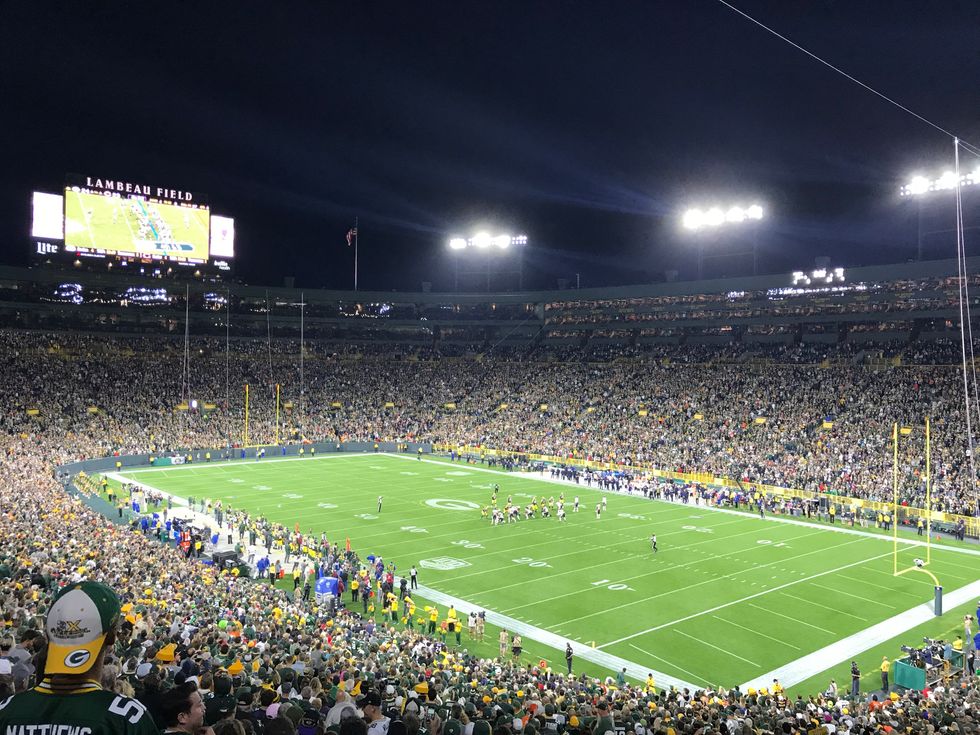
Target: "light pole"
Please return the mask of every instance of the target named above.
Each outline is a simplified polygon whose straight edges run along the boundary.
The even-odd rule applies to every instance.
[[[474,250],[482,252],[484,256],[486,287],[488,293],[491,288],[491,266],[496,256],[514,251],[517,261],[518,291],[523,288],[523,270],[521,250],[528,242],[528,237],[524,234],[515,235],[505,234],[492,235],[486,231],[481,231],[468,238],[456,236],[449,239],[448,244],[449,249],[454,252],[454,291],[459,292],[459,262],[465,251]]]
[[[716,206],[707,209],[693,208],[687,210],[683,213],[681,221],[683,229],[693,232],[713,231],[754,224],[764,219],[765,211],[760,204],[752,204],[745,207],[736,205],[725,208]],[[758,275],[758,228],[754,227],[752,249],[748,251],[729,253],[725,255],[742,255],[752,253],[752,275]],[[700,236],[697,241],[698,251],[698,280],[703,280],[704,240]]]
[[[945,171],[938,178],[930,179],[921,175],[913,175],[905,184],[900,187],[899,193],[901,197],[915,199],[917,204],[917,261],[921,261],[923,257],[923,235],[932,233],[924,233],[922,224],[923,208],[926,198],[935,193],[976,186],[980,185],[980,167],[973,171],[959,176],[953,171]]]

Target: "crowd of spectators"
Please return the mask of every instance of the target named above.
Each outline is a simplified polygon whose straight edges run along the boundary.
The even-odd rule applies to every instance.
[[[242,441],[245,383],[250,385],[249,433],[252,440],[270,442],[276,437],[275,386],[280,385],[280,439],[428,441],[615,462],[681,472],[706,472],[735,479],[878,500],[891,497],[891,434],[894,424],[911,429],[901,436],[900,494],[904,502],[920,506],[924,499],[924,418],[931,417],[932,492],[937,509],[974,516],[976,509],[969,459],[961,372],[956,367],[924,364],[875,369],[836,356],[828,346],[793,345],[763,353],[740,353],[704,345],[619,355],[602,362],[589,361],[570,346],[535,353],[536,361],[520,351],[469,357],[368,350],[357,354],[314,343],[306,347],[301,391],[297,342],[233,341],[190,340],[186,371],[183,340],[147,337],[113,340],[93,336],[0,332],[2,370],[0,431],[25,443],[51,438],[76,456],[162,452],[197,447],[226,447]],[[824,355],[835,356],[823,366],[797,363]],[[601,350],[583,354],[609,359],[616,351]],[[196,399],[198,410],[176,408]]]
[[[418,632],[233,576],[105,518],[66,493],[51,473],[54,465],[81,457],[221,445],[239,440],[241,384],[252,384],[252,432],[274,433],[273,384],[279,383],[293,406],[279,430],[317,438],[432,440],[696,471],[874,498],[887,494],[892,422],[917,427],[902,444],[902,494],[912,504],[921,500],[922,416],[932,415],[934,489],[942,509],[973,512],[957,371],[937,366],[898,368],[884,375],[855,366],[824,368],[775,363],[668,361],[635,357],[605,362],[488,358],[394,359],[383,351],[344,352],[327,345],[307,345],[302,396],[294,344],[238,340],[230,343],[191,339],[187,375],[182,340],[0,332],[1,403],[0,424],[0,606],[4,621],[0,651],[0,699],[37,681],[43,653],[43,616],[59,587],[84,578],[106,583],[119,593],[127,614],[102,672],[101,686],[139,700],[156,716],[165,691],[193,681],[205,697],[208,723],[219,733],[365,735],[353,713],[387,721],[371,733],[450,735],[631,732],[681,735],[818,732],[975,730],[980,696],[973,679],[958,687],[854,701],[833,692],[787,700],[780,691],[669,691],[647,684],[560,674],[523,663],[477,658]],[[321,542],[322,568],[350,573],[360,565],[356,555]],[[174,410],[190,396],[217,406],[213,411]],[[256,522],[262,533],[288,533]]]

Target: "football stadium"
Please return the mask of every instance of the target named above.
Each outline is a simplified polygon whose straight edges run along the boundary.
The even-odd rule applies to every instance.
[[[295,90],[339,83],[310,59],[262,57],[262,71],[234,33],[187,44],[231,53],[237,75],[263,102],[212,107],[211,88],[172,89],[149,68],[137,88],[154,100],[152,115],[119,88],[91,101],[134,127],[89,153],[59,144],[34,177],[17,183],[21,237],[0,268],[0,735],[841,735],[980,732],[980,500],[977,460],[980,253],[972,221],[980,203],[980,150],[925,105],[921,115],[766,25],[725,1],[722,19],[708,34],[759,31],[772,49],[828,75],[821,86],[787,63],[793,93],[842,95],[841,129],[875,115],[838,91],[841,84],[941,139],[942,174],[883,173],[885,161],[824,155],[815,169],[803,158],[732,164],[740,173],[702,195],[688,176],[644,200],[635,180],[604,179],[573,119],[552,137],[577,141],[559,155],[530,143],[546,116],[532,105],[520,134],[479,108],[502,79],[514,86],[539,67],[481,69],[483,42],[452,38],[439,66],[489,80],[482,94],[453,86],[459,120],[479,109],[450,153],[451,126],[344,121],[333,107],[303,113]],[[443,108],[442,92],[415,79],[402,35],[444,33],[427,21],[389,18],[398,40],[373,27],[329,30],[349,75],[400,80],[367,102],[385,111]],[[563,22],[624,47],[594,42],[570,89],[548,72],[557,99],[577,107],[594,70],[628,63],[630,17],[676,23],[656,9],[502,9],[501,16],[552,32]],[[515,180],[454,167],[465,151],[522,170]],[[696,139],[713,117],[681,94],[671,103],[702,111],[673,132]],[[165,98],[188,119],[188,138],[156,109]],[[302,117],[338,124],[334,150]],[[845,194],[835,204],[815,181],[834,174]],[[784,82],[774,75],[749,86],[779,96]],[[528,170],[556,164],[549,190]],[[725,131],[753,145],[733,113]],[[361,33],[386,55],[355,48]],[[431,195],[451,213],[430,217]],[[768,175],[768,200],[750,190]],[[289,53],[319,45],[307,35]],[[577,189],[586,169],[594,189]]]

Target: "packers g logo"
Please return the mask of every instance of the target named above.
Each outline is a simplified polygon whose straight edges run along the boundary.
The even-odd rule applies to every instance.
[[[65,666],[69,668],[79,668],[89,661],[91,657],[91,653],[84,649],[78,649],[66,655],[63,661]]]
[[[437,509],[462,511],[479,509],[480,506],[476,503],[470,501],[457,499],[451,499],[436,498],[425,501],[426,505]]]

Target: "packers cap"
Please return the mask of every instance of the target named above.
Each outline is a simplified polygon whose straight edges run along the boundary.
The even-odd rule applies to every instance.
[[[66,586],[56,597],[48,613],[45,625],[48,641],[45,674],[75,674],[87,672],[95,663],[106,636],[115,629],[121,614],[119,599],[113,590],[98,582],[84,581]]]

